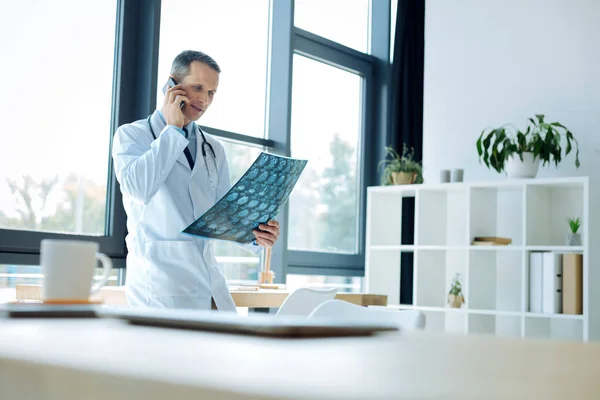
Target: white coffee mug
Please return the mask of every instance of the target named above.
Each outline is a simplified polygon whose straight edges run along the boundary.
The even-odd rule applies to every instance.
[[[42,295],[43,300],[88,300],[90,295],[106,285],[112,271],[112,261],[104,254],[98,252],[99,248],[98,243],[90,241],[43,239],[41,243],[41,265],[43,276]],[[104,271],[103,277],[99,282],[92,286],[97,260],[101,261]]]

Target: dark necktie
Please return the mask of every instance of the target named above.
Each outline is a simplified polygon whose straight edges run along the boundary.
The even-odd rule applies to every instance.
[[[187,146],[186,147],[184,150],[184,153],[187,159],[190,166],[190,170],[194,168],[194,161],[189,150]],[[188,132],[186,128],[184,126],[183,130],[185,134],[185,138],[188,138]]]

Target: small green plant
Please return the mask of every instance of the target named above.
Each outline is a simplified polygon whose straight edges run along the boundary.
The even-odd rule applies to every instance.
[[[569,225],[571,230],[573,234],[576,234],[579,229],[581,225],[581,222],[579,217],[575,218],[572,218],[568,220]]]
[[[393,185],[393,173],[400,172],[415,173],[416,177],[414,183],[423,183],[423,172],[421,163],[414,160],[414,148],[409,149],[406,144],[403,144],[402,156],[390,146],[385,146],[386,154],[386,158],[378,163],[378,172],[383,166],[384,168],[381,180],[381,185]]]
[[[450,288],[449,295],[453,295],[457,296],[462,295],[462,285],[460,279],[460,274],[458,273],[457,272],[451,283]]]
[[[545,123],[543,114],[536,114],[535,118],[529,118],[529,124],[524,133],[510,124],[507,124],[497,128],[487,128],[483,130],[476,143],[479,158],[488,168],[492,168],[499,173],[503,171],[507,160],[516,153],[523,162],[523,153],[531,153],[542,161],[542,166],[554,162],[556,166],[561,162],[563,152],[561,136],[565,135],[566,145],[564,152],[565,157],[571,152],[574,144],[576,148],[575,165],[578,169],[580,165],[578,143],[574,136],[565,126],[558,122]],[[510,133],[508,127],[512,128]]]

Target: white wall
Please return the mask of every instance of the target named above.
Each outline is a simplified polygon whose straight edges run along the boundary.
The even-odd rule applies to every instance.
[[[526,128],[527,118],[537,113],[544,113],[547,119],[564,123],[579,140],[581,167],[578,171],[574,165],[574,154],[569,155],[557,169],[553,166],[540,169],[538,177],[587,175],[594,178],[600,178],[600,0],[426,0],[425,53],[424,125],[424,171],[426,182],[439,182],[439,170],[445,168],[465,168],[465,180],[504,179],[501,175],[479,163],[475,143],[482,130],[490,126],[498,126],[509,122],[522,129]]]

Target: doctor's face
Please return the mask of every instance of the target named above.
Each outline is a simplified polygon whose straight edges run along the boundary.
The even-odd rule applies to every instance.
[[[198,61],[193,61],[189,67],[189,74],[181,80],[182,88],[186,93],[186,97],[190,100],[190,104],[184,107],[182,111],[187,123],[198,120],[206,111],[211,104],[216,93],[219,81],[219,73],[206,64]]]

